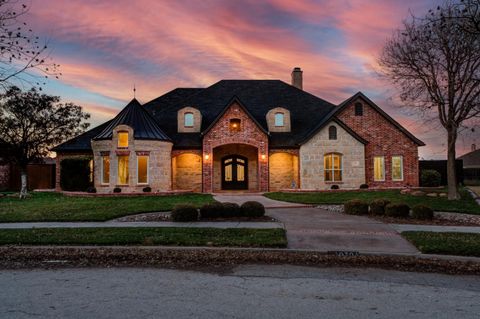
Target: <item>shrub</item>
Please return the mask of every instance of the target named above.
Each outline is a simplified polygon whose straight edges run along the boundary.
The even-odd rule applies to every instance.
[[[385,215],[392,217],[408,218],[409,214],[410,209],[408,205],[403,203],[398,203],[400,204],[389,204],[385,206]]]
[[[151,187],[148,186],[143,188],[143,192],[144,192],[148,193],[152,191]]]
[[[60,170],[61,172],[60,179],[61,189],[68,191],[85,191],[88,187],[93,186],[90,180],[90,158],[69,158],[61,160],[60,165]]]
[[[97,192],[95,187],[88,187],[86,190],[87,193],[95,193]]]
[[[121,193],[121,188],[117,187],[116,186],[113,190],[114,193]]]
[[[224,207],[222,203],[216,202],[212,202],[214,203],[208,203],[203,205],[200,209],[200,214],[201,218],[215,218],[222,217],[224,209]]]
[[[412,217],[416,219],[432,220],[434,216],[434,212],[433,211],[430,207],[423,205],[417,205],[412,208]]]
[[[334,184],[333,186],[332,184],[330,188],[333,190],[336,190],[340,188],[339,185]]]
[[[242,215],[248,217],[260,217],[265,215],[265,209],[264,205],[256,201],[247,201],[241,205]]]
[[[441,175],[438,171],[434,170],[423,170],[422,169],[420,178],[421,186],[432,187],[436,187],[440,186],[441,182]]]
[[[361,184],[359,188],[362,189],[368,189],[369,188],[368,184]]]
[[[227,202],[222,204],[223,208],[222,215],[224,217],[237,217],[242,216],[242,212],[241,208],[238,204],[234,203]]]
[[[197,221],[198,219],[198,212],[196,207],[192,205],[186,204],[179,204],[181,205],[176,205],[173,209],[171,213],[171,217],[172,221],[177,222],[184,222]]]
[[[344,211],[346,214],[357,215],[364,215],[368,214],[368,205],[369,204],[364,201],[356,199],[348,201],[344,204]]]
[[[389,204],[390,202],[389,200],[385,199],[374,199],[370,204],[370,213],[374,215],[384,215],[385,213],[385,206]]]

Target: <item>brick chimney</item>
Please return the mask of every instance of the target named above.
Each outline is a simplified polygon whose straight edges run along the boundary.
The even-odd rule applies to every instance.
[[[472,144],[471,146],[471,150],[472,152],[476,150],[476,144]]]
[[[296,87],[299,89],[303,90],[303,72],[300,67],[295,67],[292,72],[291,75],[291,85]]]

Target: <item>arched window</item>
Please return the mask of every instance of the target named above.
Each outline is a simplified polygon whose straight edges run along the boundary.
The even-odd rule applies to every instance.
[[[284,113],[278,112],[279,113],[275,113],[275,115],[274,122],[276,127],[283,127],[284,125]]]
[[[362,116],[363,114],[363,107],[362,103],[358,102],[359,103],[355,103],[355,116]]]
[[[325,181],[329,182],[333,182],[342,181],[342,155],[338,153],[329,153],[324,155],[324,177]]]
[[[184,114],[184,126],[187,127],[193,127],[194,125],[194,117],[193,113],[189,112],[188,112]]]
[[[337,138],[337,128],[333,125],[329,127],[329,140],[336,140]]]

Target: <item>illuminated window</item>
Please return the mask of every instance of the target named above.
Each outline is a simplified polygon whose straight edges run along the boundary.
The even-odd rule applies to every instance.
[[[237,132],[241,131],[241,120],[239,119],[231,119],[230,122],[229,127],[231,132]]]
[[[324,175],[325,181],[331,182],[342,181],[342,155],[337,153],[330,153],[324,155]]]
[[[94,175],[94,164],[93,159],[89,161],[89,182],[92,183],[93,183]]]
[[[363,114],[363,107],[362,103],[359,103],[359,102],[355,104],[355,116],[362,116]]]
[[[147,156],[137,156],[137,183],[140,184],[147,184],[148,182],[148,173],[149,157]]]
[[[102,184],[109,184],[110,176],[110,157],[108,156],[102,156],[102,164],[101,168],[102,174]]]
[[[384,157],[382,156],[377,156],[375,157],[374,158],[374,180],[377,181],[384,181],[385,179],[385,168]]]
[[[392,180],[397,181],[402,181],[403,179],[403,157],[401,156],[393,156],[392,159]]]
[[[118,156],[118,170],[117,183],[120,185],[126,185],[128,184],[129,174],[129,156]]]
[[[283,127],[284,125],[284,113],[282,113],[278,112],[280,113],[275,113],[275,126],[279,127]]]
[[[189,112],[184,114],[184,126],[187,127],[193,127],[194,123],[194,117],[193,113]]]
[[[330,126],[329,129],[329,140],[336,140],[337,138],[337,128],[334,126]]]
[[[118,147],[121,148],[128,148],[128,132],[118,132]]]

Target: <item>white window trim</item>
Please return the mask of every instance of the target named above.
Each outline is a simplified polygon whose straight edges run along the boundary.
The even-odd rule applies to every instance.
[[[142,156],[137,156],[136,166],[137,178],[137,185],[148,185],[149,183],[149,160],[150,156],[148,155],[140,155]],[[147,181],[145,183],[141,183],[139,182],[138,165],[139,160],[138,162],[139,157],[147,157]]]
[[[374,171],[373,173],[374,181],[380,182],[384,182],[386,178],[385,169],[385,156],[374,156],[373,161],[373,167]],[[383,171],[382,173],[383,179],[376,179],[375,174],[375,159],[378,158],[382,158],[383,160]]]
[[[100,173],[101,185],[109,185],[110,183],[110,173],[109,171],[108,182],[104,182],[104,158],[107,157],[108,157],[110,162],[110,156],[104,155],[102,155],[100,156],[101,160],[101,171]],[[110,166],[111,168],[111,165]]]
[[[404,179],[404,173],[403,156],[401,155],[394,155],[391,160],[392,166],[392,170],[391,168],[392,174],[392,181],[403,181]],[[396,179],[394,178],[393,163],[393,158],[397,158],[395,157],[400,158],[401,177],[400,179]]]
[[[285,114],[282,112],[275,112],[274,115],[274,126],[277,127],[284,127],[285,125]],[[281,125],[277,125],[277,120],[276,122],[277,116],[277,115],[281,115],[282,117],[282,123]]]
[[[344,162],[343,156],[344,158],[343,154],[335,152],[332,152],[324,154],[324,162],[325,160],[325,155],[327,155],[331,156],[332,169],[325,169],[325,161],[324,164],[324,171],[328,171],[327,170],[332,172],[332,180],[329,180],[329,181],[325,179],[325,172],[324,175],[324,182],[332,183],[337,182],[343,182],[343,160]],[[333,156],[336,155],[340,157],[340,169],[337,170],[340,171],[341,179],[339,180],[335,180],[335,173],[334,175],[335,169],[332,167],[334,167]]]

